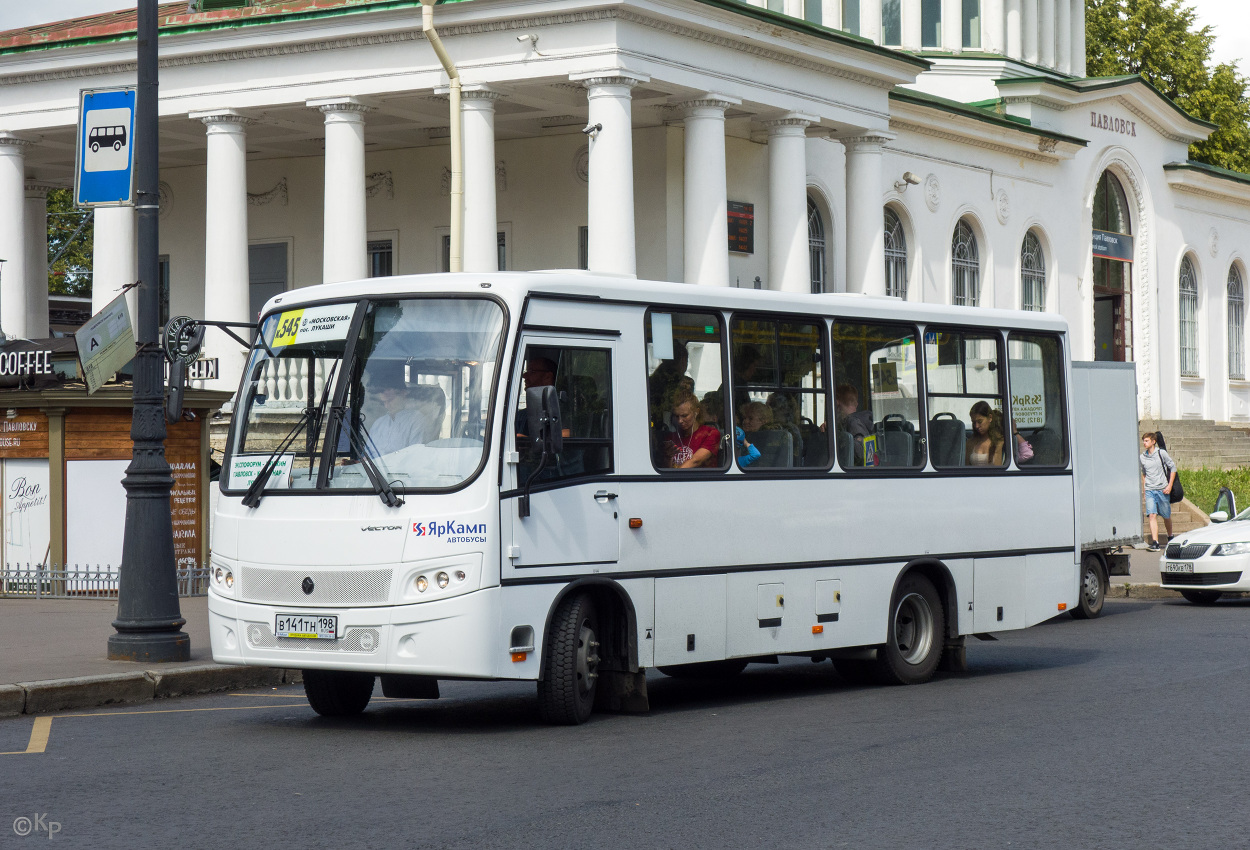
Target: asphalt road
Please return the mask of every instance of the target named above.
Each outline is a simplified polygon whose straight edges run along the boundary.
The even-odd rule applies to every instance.
[[[843,684],[826,661],[754,665],[731,683],[708,686],[652,676],[650,716],[603,715],[576,729],[539,725],[531,685],[444,682],[439,702],[375,701],[359,719],[325,721],[309,710],[298,687],[52,716],[45,752],[0,756],[0,847],[46,846],[51,822],[57,847],[454,848],[1029,848],[1230,848],[1250,845],[1245,815],[1250,756],[1244,729],[1250,698],[1250,601],[1225,601],[1209,609],[1178,601],[1109,601],[1103,618],[1087,623],[1064,618],[968,647],[972,671],[906,689]],[[0,752],[26,750],[35,720],[25,717],[0,721]]]

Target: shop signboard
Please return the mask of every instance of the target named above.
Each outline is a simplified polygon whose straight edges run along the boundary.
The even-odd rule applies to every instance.
[[[1093,248],[1092,253],[1094,257],[1132,263],[1134,256],[1134,241],[1131,235],[1099,230],[1093,230]]]

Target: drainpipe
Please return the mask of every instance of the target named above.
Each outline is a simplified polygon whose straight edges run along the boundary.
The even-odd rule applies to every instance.
[[[433,48],[450,81],[450,119],[451,185],[450,190],[451,206],[449,271],[462,272],[464,203],[463,198],[463,156],[461,110],[461,81],[457,70],[446,51],[434,27],[433,18],[433,9],[437,0],[422,0],[422,32]]]

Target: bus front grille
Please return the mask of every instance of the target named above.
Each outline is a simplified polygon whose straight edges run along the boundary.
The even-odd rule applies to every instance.
[[[1188,573],[1161,572],[1161,582],[1164,585],[1205,586],[1231,584],[1239,582],[1242,576],[1242,571],[1232,571],[1228,572]]]
[[[240,599],[247,601],[273,604],[343,606],[385,604],[389,598],[392,576],[392,569],[353,570],[273,569],[247,566],[238,570],[240,581]],[[305,592],[305,579],[311,580],[311,592]]]

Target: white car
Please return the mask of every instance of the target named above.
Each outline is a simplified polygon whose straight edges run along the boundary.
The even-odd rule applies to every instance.
[[[1250,509],[1236,514],[1232,493],[1223,488],[1211,515],[1212,525],[1179,536],[1169,542],[1160,563],[1161,587],[1179,590],[1188,601],[1199,604],[1212,604],[1228,591],[1250,591]]]

